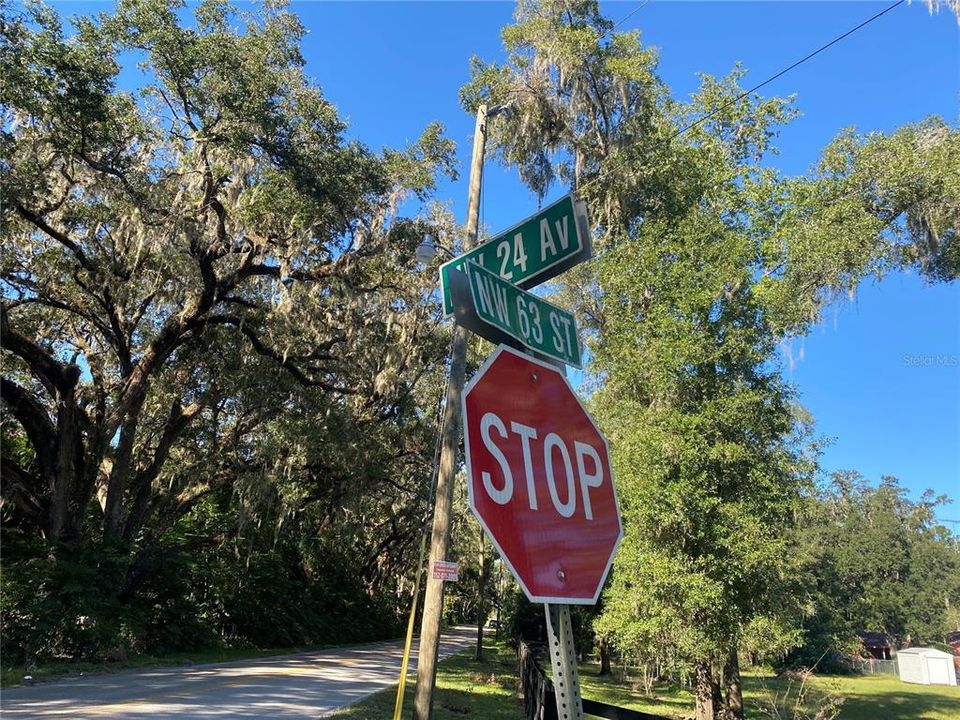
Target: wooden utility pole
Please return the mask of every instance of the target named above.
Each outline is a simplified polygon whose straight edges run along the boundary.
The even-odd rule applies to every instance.
[[[467,353],[468,331],[460,325],[454,325],[451,353],[451,368],[447,386],[444,423],[441,429],[442,443],[435,497],[435,503],[422,622],[421,626],[414,711],[416,720],[431,720],[444,590],[444,582],[434,577],[432,570],[434,562],[445,560],[449,545],[452,498],[457,461],[461,420],[461,395],[464,384]],[[477,110],[473,150],[469,181],[466,234],[463,251],[468,251],[475,246],[478,232],[481,186],[486,137],[487,107],[482,104]]]

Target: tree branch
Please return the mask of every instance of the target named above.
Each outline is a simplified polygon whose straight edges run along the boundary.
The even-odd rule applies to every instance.
[[[0,460],[0,471],[3,477],[3,482],[0,486],[0,496],[6,501],[11,502],[30,519],[32,523],[38,527],[44,527],[44,508],[42,499],[36,496],[29,488],[39,488],[43,485],[39,478],[28,473],[16,463],[4,455]]]
[[[39,215],[15,202],[14,208],[19,216],[27,221],[71,251],[81,265],[89,272],[94,272],[96,268],[95,264],[88,258],[80,246],[65,233],[57,230],[52,227]]]
[[[135,496],[134,505],[129,514],[124,526],[123,535],[127,541],[131,541],[146,519],[152,485],[162,469],[175,442],[203,408],[202,403],[194,403],[186,408],[182,407],[178,399],[174,399],[170,412],[159,441],[155,449],[153,458],[149,464],[138,472],[133,481],[132,486]]]
[[[257,329],[249,326],[241,317],[232,315],[218,314],[203,318],[192,323],[192,329],[199,329],[208,325],[228,325],[236,327],[246,338],[257,353],[274,361],[304,386],[317,387],[334,393],[354,395],[359,393],[359,389],[352,387],[339,386],[317,378],[311,377],[295,362],[295,357],[288,356],[263,342],[258,335]],[[310,356],[313,359],[334,359],[333,356],[322,356],[312,352]]]
[[[69,392],[76,384],[80,375],[80,368],[73,363],[65,365],[57,360],[42,347],[11,329],[6,304],[0,302],[0,346],[16,355],[26,362],[32,372],[53,397]]]
[[[50,467],[56,434],[56,430],[45,409],[26,390],[7,378],[0,377],[0,397],[11,409],[15,418],[23,428],[34,450],[41,468],[41,475],[45,476]]]

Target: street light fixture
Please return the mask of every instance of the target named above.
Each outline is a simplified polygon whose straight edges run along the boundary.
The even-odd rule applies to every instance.
[[[426,264],[432,261],[436,257],[437,251],[441,251],[447,255],[451,259],[455,257],[454,253],[443,245],[437,244],[431,234],[425,234],[422,241],[417,246],[415,252],[415,256],[418,261]]]

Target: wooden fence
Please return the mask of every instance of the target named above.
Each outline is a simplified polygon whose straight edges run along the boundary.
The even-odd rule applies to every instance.
[[[524,701],[524,716],[526,720],[557,720],[558,716],[553,685],[540,666],[536,655],[536,651],[524,642],[520,642],[517,650],[518,676]],[[582,702],[585,715],[615,720],[670,720],[669,718],[602,703],[584,698]]]

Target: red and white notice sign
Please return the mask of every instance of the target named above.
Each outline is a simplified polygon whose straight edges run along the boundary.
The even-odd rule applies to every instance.
[[[454,582],[458,581],[459,562],[435,561],[433,564],[433,578],[448,582]]]

